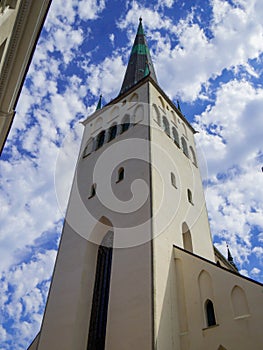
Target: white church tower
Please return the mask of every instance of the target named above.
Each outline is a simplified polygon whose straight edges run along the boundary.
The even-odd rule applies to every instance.
[[[159,87],[140,19],[139,26],[119,96],[102,108],[99,102],[97,111],[83,122],[85,129],[67,211],[60,245],[43,321],[40,332],[29,348],[31,350],[151,350],[223,350],[262,349],[262,316],[258,306],[262,301],[262,285],[239,275],[232,261],[227,260],[213,247],[194,139],[195,131],[179,110]]]

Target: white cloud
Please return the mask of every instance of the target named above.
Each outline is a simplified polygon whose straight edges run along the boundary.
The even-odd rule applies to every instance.
[[[253,268],[250,272],[251,275],[259,275],[261,271],[261,270],[255,267],[256,268]]]

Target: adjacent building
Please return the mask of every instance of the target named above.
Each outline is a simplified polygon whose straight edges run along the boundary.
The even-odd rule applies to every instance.
[[[3,148],[15,115],[15,110],[24,80],[40,33],[51,2],[51,0],[1,0],[0,3],[0,155]]]

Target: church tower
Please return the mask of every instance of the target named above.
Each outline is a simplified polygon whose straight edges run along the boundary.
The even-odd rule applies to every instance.
[[[259,284],[242,277],[214,248],[212,242],[199,167],[197,162],[194,138],[195,131],[180,111],[159,87],[143,29],[141,18],[119,96],[102,108],[100,99],[97,110],[83,122],[84,133],[68,206],[60,245],[41,330],[29,349],[94,350],[153,349],[164,350],[245,349],[252,344],[245,332],[243,345],[232,347],[244,330],[248,331],[248,324],[252,309],[247,300],[246,287],[255,300],[260,300]],[[230,316],[229,306],[220,305],[226,299],[236,307],[236,314]],[[253,340],[260,341],[259,325],[253,323]],[[225,282],[226,291],[218,291]],[[234,333],[233,340],[229,334],[229,328]],[[255,308],[255,321],[259,317]],[[234,317],[241,317],[239,324]]]

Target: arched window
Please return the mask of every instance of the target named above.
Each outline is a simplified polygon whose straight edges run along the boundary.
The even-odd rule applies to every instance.
[[[104,130],[100,132],[97,137],[97,143],[96,150],[102,147],[104,143],[105,137],[105,130]]]
[[[176,183],[176,178],[174,173],[172,171],[171,173],[171,183],[173,187],[177,188]]]
[[[193,250],[192,239],[190,230],[187,224],[184,222],[182,226],[183,244],[183,246],[186,251],[193,252]]]
[[[119,182],[123,180],[124,178],[124,168],[123,167],[118,170],[118,175],[117,182]]]
[[[109,135],[108,142],[109,142],[115,138],[117,134],[117,124],[113,124],[109,129]]]
[[[108,303],[109,299],[110,283],[111,276],[113,241],[113,232],[109,231],[104,238],[101,244],[98,249],[96,270],[94,287],[93,292],[92,308],[91,313],[89,330],[88,343],[87,349],[90,350],[96,349],[101,350],[105,348],[106,329],[107,323]]]
[[[127,115],[123,118],[121,128],[121,133],[122,133],[129,129],[130,125],[130,117]]]
[[[189,155],[187,143],[184,137],[181,137],[181,141],[183,152],[188,158],[189,156]]]
[[[169,123],[166,117],[164,115],[163,117],[163,128],[166,134],[170,137],[170,128]]]
[[[206,315],[207,327],[209,327],[215,325],[216,325],[216,320],[215,316],[214,307],[212,302],[209,298],[205,303],[205,311]]]
[[[83,158],[88,156],[88,155],[92,153],[93,149],[94,139],[92,138],[90,138],[87,143],[83,153]]]
[[[193,164],[196,166],[197,166],[196,156],[194,151],[191,145],[189,148],[192,155]]]
[[[192,193],[190,189],[187,189],[187,194],[188,202],[192,204],[193,204],[193,202]]]
[[[244,291],[241,287],[237,286],[236,286],[232,289],[231,294],[231,299],[234,315],[234,317],[242,317],[249,316],[249,314],[250,314],[247,300],[246,295]]]
[[[158,125],[161,126],[161,122],[160,113],[157,106],[154,104],[153,105],[153,117],[157,122]]]
[[[177,131],[175,127],[172,128],[173,139],[175,144],[180,148],[179,139],[178,131]]]
[[[90,191],[90,194],[88,198],[90,199],[91,198],[95,196],[96,194],[96,184],[92,184]]]

